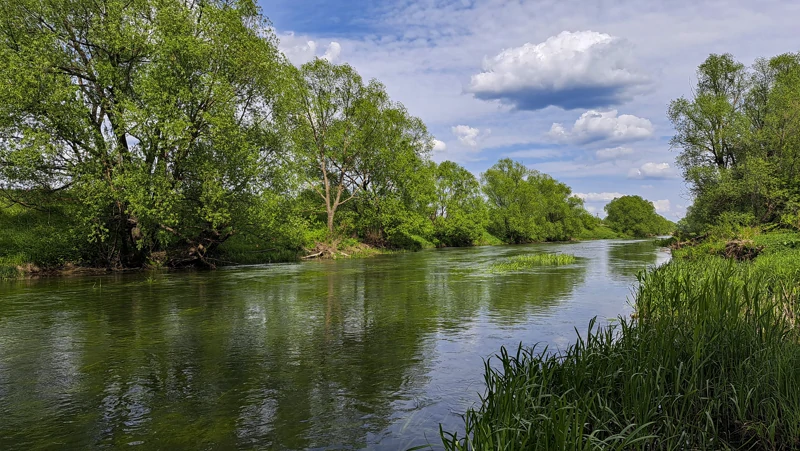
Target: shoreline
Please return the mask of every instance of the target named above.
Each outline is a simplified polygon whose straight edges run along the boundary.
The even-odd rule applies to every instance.
[[[612,238],[576,239],[565,241],[547,241],[511,244],[507,243],[483,243],[470,246],[446,246],[425,248],[418,250],[378,248],[360,243],[356,252],[349,248],[332,256],[324,256],[309,258],[304,258],[302,253],[297,253],[296,259],[283,259],[259,262],[248,262],[213,259],[220,263],[215,268],[223,268],[284,263],[298,263],[344,259],[360,259],[411,252],[450,249],[462,249],[482,247],[509,246],[519,246],[535,244],[573,243],[608,240],[641,241],[653,240],[655,244],[660,237],[647,237],[643,238],[627,237]],[[157,271],[175,272],[190,271],[202,271],[215,270],[213,268],[156,266],[152,267],[120,268],[109,268],[77,265],[73,263],[68,263],[60,267],[43,269],[31,263],[14,266],[17,275],[10,277],[4,275],[0,265],[0,282],[10,282],[24,280],[67,277],[92,276]],[[6,271],[11,267],[6,265]]]

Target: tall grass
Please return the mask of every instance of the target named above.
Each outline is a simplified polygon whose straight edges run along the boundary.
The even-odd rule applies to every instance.
[[[800,449],[800,331],[797,326],[799,258],[777,254],[755,263],[733,263],[716,257],[699,262],[676,261],[639,276],[634,319],[620,318],[615,326],[599,328],[593,320],[585,336],[561,353],[521,347],[511,354],[504,348],[494,361],[486,362],[486,392],[481,407],[467,411],[462,433],[440,431],[446,450],[506,449],[555,450],[637,450]]]
[[[576,262],[576,256],[568,254],[556,254],[546,253],[544,254],[522,255],[509,258],[500,262],[494,263],[491,267],[491,272],[501,272],[516,271],[526,269],[537,266],[555,266],[572,264]]]
[[[0,279],[19,277],[26,270],[33,268],[45,269],[59,267],[69,263],[81,263],[85,254],[80,245],[87,240],[75,236],[74,227],[58,205],[42,211],[24,208],[18,205],[5,205],[0,199]]]

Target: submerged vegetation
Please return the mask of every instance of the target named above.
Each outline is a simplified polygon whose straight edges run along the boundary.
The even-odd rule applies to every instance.
[[[552,266],[567,265],[575,263],[577,259],[574,255],[568,254],[561,254],[543,253],[545,254],[521,255],[512,257],[496,263],[491,266],[491,272],[502,272],[517,271],[539,266]]]
[[[560,352],[547,349],[521,348],[511,353],[503,349],[497,359],[486,362],[487,391],[481,406],[466,413],[466,435],[442,431],[446,449],[630,449],[653,450],[704,449],[794,449],[800,446],[800,355],[800,329],[795,321],[800,310],[800,252],[793,250],[762,256],[753,262],[737,263],[717,256],[694,261],[678,260],[642,274],[635,296],[636,308],[633,319],[620,318],[617,324],[599,328],[592,322],[587,333],[575,344]]]

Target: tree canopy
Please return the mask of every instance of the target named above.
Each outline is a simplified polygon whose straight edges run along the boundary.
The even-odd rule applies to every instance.
[[[580,199],[571,196],[571,189],[566,185],[510,159],[503,159],[482,174],[483,190],[488,200],[490,216],[489,231],[505,241],[512,243],[522,243],[538,241],[566,240],[574,236],[581,230],[582,224],[580,220],[584,205]]]
[[[203,262],[206,254],[236,232],[241,213],[260,193],[272,187],[275,155],[280,149],[272,124],[272,106],[282,89],[287,69],[272,32],[252,1],[213,0],[196,2],[142,0],[97,2],[89,0],[20,0],[0,5],[0,110],[0,168],[6,194],[13,193],[17,202],[33,204],[35,195],[58,193],[80,221],[81,232],[98,245],[97,256],[113,266],[141,265],[150,253],[179,244],[186,249],[181,259]]]
[[[750,67],[746,67],[729,54],[720,55],[712,54],[697,68],[698,81],[691,98],[679,98],[670,103],[669,114],[676,131],[671,143],[679,152],[678,160],[694,197],[694,202],[681,226],[686,230],[696,232],[721,222],[749,225],[779,223],[800,228],[800,178],[796,177],[800,152],[800,54],[784,54],[768,59],[759,59]]]
[[[616,232],[625,235],[637,237],[645,237],[671,233],[674,229],[674,224],[657,214],[653,203],[646,200],[639,196],[628,196],[616,197],[603,208],[607,214],[605,220],[609,227]]]
[[[64,260],[80,255],[84,263],[117,268],[159,264],[213,266],[219,261],[253,261],[245,255],[285,251],[291,254],[324,246],[331,250],[344,241],[398,248],[569,240],[601,227],[601,221],[589,214],[567,185],[510,159],[501,160],[478,177],[453,161],[434,162],[431,157],[434,140],[423,122],[390,96],[378,80],[364,80],[352,66],[317,59],[295,68],[277,48],[278,41],[254,0],[210,0],[187,2],[179,0],[21,0],[0,4],[0,146],[0,194],[6,203],[59,215],[63,236],[74,236],[74,242],[65,244]],[[788,93],[754,112],[767,127],[784,125],[773,112],[792,100]],[[772,93],[783,77],[769,75]],[[688,110],[676,108],[676,118]]]

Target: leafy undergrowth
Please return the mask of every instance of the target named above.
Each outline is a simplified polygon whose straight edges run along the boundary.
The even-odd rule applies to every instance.
[[[593,320],[586,335],[561,353],[553,353],[546,349],[520,348],[513,354],[503,349],[495,362],[487,361],[485,379],[488,388],[480,407],[466,412],[464,432],[441,432],[446,450],[487,449],[572,450],[639,450],[800,449],[800,332],[796,320],[800,298],[800,250],[792,249],[759,256],[755,261],[739,262],[714,256],[700,260],[678,260],[641,274],[636,294],[636,312],[633,318],[620,318],[616,325],[598,328]]]
[[[609,227],[601,224],[596,227],[592,229],[584,229],[578,234],[576,238],[580,240],[591,240],[612,239],[625,238],[627,237],[616,232]]]
[[[538,266],[552,266],[567,265],[575,263],[577,259],[574,255],[568,254],[558,254],[547,253],[543,254],[521,255],[512,257],[500,262],[494,263],[490,269],[493,272],[501,272],[518,271],[527,269]]]
[[[69,265],[80,264],[84,259],[84,252],[76,243],[74,228],[62,213],[60,207],[42,211],[25,208],[15,205],[0,205],[0,279],[11,279],[27,274],[53,270]]]
[[[719,256],[741,260],[752,260],[762,254],[769,255],[800,249],[800,235],[796,232],[779,232],[761,233],[752,231],[743,235],[738,235],[731,239],[709,236],[683,241],[672,238],[668,244],[672,249],[672,253],[675,258],[690,260],[701,260],[715,256]]]
[[[480,239],[475,241],[473,244],[477,246],[487,246],[504,245],[503,241],[486,231],[484,231]]]

